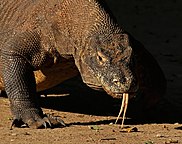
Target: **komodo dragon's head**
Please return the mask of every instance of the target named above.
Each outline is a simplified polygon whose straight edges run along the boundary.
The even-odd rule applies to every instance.
[[[87,85],[93,88],[99,89],[103,88],[106,92],[114,97],[122,97],[122,94],[127,92],[130,93],[136,92],[138,85],[136,81],[135,73],[134,56],[132,48],[131,48],[128,36],[118,25],[117,22],[112,19],[110,13],[105,10],[101,5],[102,1],[94,0],[74,0],[70,3],[64,3],[65,7],[70,7],[68,8],[63,8],[64,14],[69,14],[67,18],[71,24],[72,28],[69,28],[69,33],[76,48],[74,52],[74,56],[75,62],[79,70],[83,80]],[[62,18],[61,21],[63,24],[64,17],[61,15],[63,12],[59,14]],[[64,29],[61,30],[64,31]]]
[[[116,98],[121,98],[123,93],[134,93],[136,92],[138,88],[138,84],[136,80],[135,71],[135,63],[134,65],[135,60],[134,56],[133,51],[129,43],[128,35],[123,33],[118,33],[120,34],[101,35],[97,35],[92,37],[80,55],[79,61],[75,62],[79,65],[78,68],[81,74],[83,81],[90,87],[96,89],[102,89],[102,88],[110,95]]]

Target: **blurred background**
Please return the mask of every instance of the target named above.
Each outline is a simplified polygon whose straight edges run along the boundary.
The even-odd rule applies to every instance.
[[[133,35],[139,41],[144,44],[145,48],[156,58],[162,69],[166,77],[168,85],[166,98],[170,100],[170,102],[182,107],[182,1],[180,0],[121,0],[106,0],[109,7],[112,11],[117,20],[123,29],[127,31]],[[182,108],[181,112],[182,114]]]

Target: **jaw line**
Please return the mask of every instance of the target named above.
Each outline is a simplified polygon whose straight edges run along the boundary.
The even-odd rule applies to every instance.
[[[131,91],[131,90],[119,92],[118,93],[116,92],[111,92],[113,91],[106,89],[108,88],[103,87],[104,91],[106,91],[108,95],[112,96],[114,98],[118,98],[119,99],[123,98],[123,94],[127,94],[125,93],[129,94],[129,99],[135,97],[136,93],[137,94],[139,90],[138,86],[135,90]]]
[[[100,85],[98,86],[93,84],[87,83],[86,84],[86,85],[95,90],[102,91],[104,91],[103,87]]]
[[[135,91],[125,91],[118,93],[114,93],[109,90],[108,90],[101,85],[95,85],[90,83],[86,83],[86,85],[95,90],[100,91],[105,91],[106,93],[114,98],[120,99],[123,98],[123,94],[127,94],[126,93],[129,95],[129,99],[134,98],[132,97],[136,97],[135,96],[138,92],[138,86]]]

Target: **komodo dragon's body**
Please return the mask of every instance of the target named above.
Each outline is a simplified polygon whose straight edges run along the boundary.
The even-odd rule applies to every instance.
[[[0,89],[6,91],[10,101],[10,106],[14,119],[13,124],[18,126],[20,122],[26,123],[29,127],[33,127],[37,128],[45,124],[46,122],[51,123],[55,120],[45,116],[38,104],[36,96],[36,91],[42,91],[60,83],[65,80],[75,76],[80,73],[84,82],[91,87],[99,89],[103,89],[112,96],[117,98],[121,98],[123,93],[128,93],[134,96],[138,91],[142,91],[145,100],[150,104],[151,100],[155,103],[164,93],[165,89],[165,79],[160,68],[152,56],[144,49],[142,45],[121,29],[105,10],[100,6],[98,0],[7,0],[0,0],[0,51],[1,60],[0,71]]]

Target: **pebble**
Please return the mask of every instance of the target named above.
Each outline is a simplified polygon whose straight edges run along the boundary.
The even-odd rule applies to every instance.
[[[165,136],[161,134],[157,134],[156,137],[159,138],[165,137]]]
[[[171,144],[178,143],[178,140],[169,140],[164,143],[166,144]]]
[[[10,134],[13,136],[17,136],[17,134],[15,133]]]

